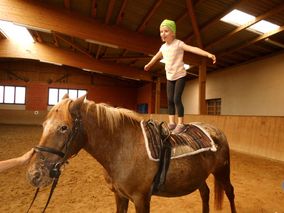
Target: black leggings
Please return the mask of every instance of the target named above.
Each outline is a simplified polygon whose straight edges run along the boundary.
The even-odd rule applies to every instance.
[[[186,77],[183,77],[177,80],[173,81],[171,81],[167,80],[167,91],[168,107],[168,111],[169,115],[175,115],[175,109],[177,109],[178,118],[179,117],[183,117],[184,115],[184,107],[181,99],[184,88],[185,87]]]

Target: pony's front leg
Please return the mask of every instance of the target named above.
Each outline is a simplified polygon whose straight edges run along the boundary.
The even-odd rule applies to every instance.
[[[150,211],[150,204],[151,196],[147,195],[143,196],[142,195],[140,196],[134,197],[133,200],[135,207],[136,213],[149,213]]]
[[[114,192],[115,196],[117,211],[115,212],[120,213],[127,213],[128,209],[129,199],[126,198],[121,196],[116,192],[115,193]]]

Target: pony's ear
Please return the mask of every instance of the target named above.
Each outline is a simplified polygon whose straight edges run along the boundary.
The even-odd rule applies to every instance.
[[[68,99],[69,97],[70,96],[66,93],[62,98],[62,101],[64,99]]]
[[[72,115],[76,115],[80,114],[80,109],[86,97],[86,95],[84,95],[74,101],[70,103],[69,110],[69,111]]]

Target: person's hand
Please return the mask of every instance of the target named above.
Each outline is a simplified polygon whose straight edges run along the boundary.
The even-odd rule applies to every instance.
[[[22,165],[23,164],[27,164],[30,160],[34,152],[34,149],[33,148],[26,153],[19,157],[19,159]]]
[[[147,63],[144,67],[145,72],[146,71],[149,71],[150,69],[150,67]]]
[[[217,63],[216,62],[216,56],[212,54],[210,54],[209,53],[208,58],[212,59],[213,64]]]

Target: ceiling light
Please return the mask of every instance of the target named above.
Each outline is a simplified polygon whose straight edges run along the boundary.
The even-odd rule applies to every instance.
[[[0,20],[0,29],[6,38],[22,44],[27,44],[34,43],[34,39],[33,38],[29,32],[26,27],[16,25],[11,22],[4,21]]]
[[[254,30],[261,33],[266,33],[272,31],[277,30],[280,26],[264,20],[263,20],[259,21],[259,22],[255,24],[248,28]]]
[[[236,9],[235,9],[229,13],[222,18],[220,20],[227,23],[232,24],[236,26],[239,26],[247,23],[254,20],[255,18],[255,17],[251,15]]]
[[[249,14],[236,9],[235,9],[220,19],[222,21],[233,25],[238,26],[244,25],[255,20],[255,16],[253,16]],[[263,34],[274,30],[276,30],[281,26],[272,23],[265,20],[262,20],[258,22],[247,28],[247,30],[249,30],[259,34]]]

